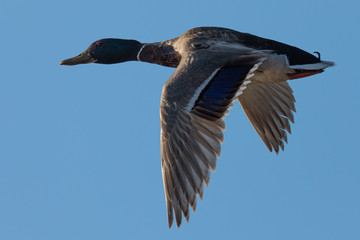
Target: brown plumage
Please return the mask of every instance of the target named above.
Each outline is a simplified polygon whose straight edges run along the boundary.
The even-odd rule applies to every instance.
[[[171,227],[175,216],[177,227],[181,225],[183,215],[189,221],[189,205],[195,212],[197,196],[203,197],[203,185],[209,185],[210,171],[215,171],[217,159],[220,155],[225,127],[224,119],[235,101],[239,100],[249,120],[269,150],[278,153],[287,141],[287,132],[291,133],[290,122],[294,123],[295,101],[292,90],[286,81],[311,75],[322,72],[326,68],[332,66],[332,62],[322,61],[317,57],[298,48],[278,42],[224,28],[209,27],[193,28],[179,37],[164,42],[143,44],[135,40],[103,39],[95,42],[85,52],[74,58],[65,60],[60,64],[71,65],[90,62],[101,63],[115,63],[134,60],[153,63],[177,68],[163,88],[160,106],[161,130],[161,163],[169,227]]]

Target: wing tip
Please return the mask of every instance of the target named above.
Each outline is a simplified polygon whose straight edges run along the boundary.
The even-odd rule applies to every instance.
[[[173,222],[173,208],[171,203],[168,199],[166,202],[167,208],[168,224],[169,230],[172,226]]]

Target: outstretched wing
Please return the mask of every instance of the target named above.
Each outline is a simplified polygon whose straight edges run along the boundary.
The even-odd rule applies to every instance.
[[[231,64],[208,61],[213,58],[204,58],[192,55],[182,58],[181,62],[172,76],[164,86],[161,101],[161,155],[162,171],[166,201],[169,227],[173,224],[173,213],[175,213],[176,223],[180,226],[183,214],[187,222],[189,218],[189,205],[195,212],[196,204],[196,194],[202,199],[203,191],[203,184],[208,185],[210,177],[209,170],[215,171],[216,165],[216,160],[220,155],[221,146],[225,124],[223,120],[236,98],[250,81],[248,80],[253,74],[262,60],[254,57],[249,63],[249,59],[244,59]]]
[[[295,99],[292,93],[292,90],[287,82],[273,83],[256,83],[256,75],[252,78],[252,83],[248,84],[246,90],[238,98],[243,109],[251,123],[269,150],[272,151],[273,148],[277,154],[279,151],[279,146],[283,151],[284,147],[284,142],[287,143],[287,132],[291,133],[290,122],[294,123],[293,111],[295,113]]]

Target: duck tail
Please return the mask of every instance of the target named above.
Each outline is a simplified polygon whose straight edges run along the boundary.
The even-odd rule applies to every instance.
[[[330,61],[319,61],[319,62],[308,64],[290,65],[289,67],[294,70],[294,72],[288,74],[289,79],[294,79],[301,78],[309,76],[323,72],[325,68],[330,67],[335,65],[335,63]]]

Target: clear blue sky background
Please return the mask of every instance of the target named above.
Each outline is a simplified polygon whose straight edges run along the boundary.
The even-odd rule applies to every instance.
[[[0,53],[0,240],[16,240],[175,239],[254,239],[279,240],[360,239],[360,190],[359,123],[360,113],[359,46],[360,5],[358,0],[248,1],[229,0],[175,1],[73,1],[55,1],[1,0],[0,7],[1,42]],[[144,42],[163,41],[180,35],[187,30],[199,26],[221,26],[273,39],[299,47],[310,52],[319,51],[323,59],[334,61],[338,64],[321,74],[290,82],[295,94],[297,111],[288,146],[278,156],[268,151],[246,118],[238,103],[226,120],[227,128],[216,173],[212,175],[209,188],[205,189],[204,200],[198,202],[197,213],[191,213],[190,224],[184,223],[180,229],[168,229],[160,165],[160,142],[159,103],[162,86],[172,73],[173,69],[150,64],[133,62],[113,65],[90,64],[72,67],[58,65],[62,59],[75,56],[97,39],[108,37],[135,39]]]

